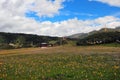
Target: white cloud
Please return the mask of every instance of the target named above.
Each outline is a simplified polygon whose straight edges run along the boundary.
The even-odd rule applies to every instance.
[[[24,14],[28,11],[38,12],[37,13],[37,15],[41,17],[45,16],[50,17],[54,16],[55,14],[59,14],[59,10],[63,8],[63,7],[62,3],[66,0],[54,0],[56,1],[48,0],[0,0],[0,14],[6,14],[8,16],[17,16],[15,15],[20,16],[24,16]]]
[[[55,15],[53,14],[59,14],[59,10],[63,8],[62,3],[63,2],[65,1],[63,0],[55,0],[54,2],[49,0],[36,0],[36,2],[32,3],[35,5],[31,6],[31,10],[37,12],[37,15],[41,17],[42,16],[46,16],[51,17]]]
[[[117,18],[112,16],[108,16],[102,17],[92,20],[78,20],[77,18],[69,19],[64,21],[58,22],[54,22],[54,23],[49,21],[39,22],[36,21],[32,19],[27,19],[29,18],[24,17],[25,12],[28,10],[36,11],[39,16],[41,17],[45,16],[47,17],[51,17],[57,14],[59,14],[59,10],[64,7],[63,6],[62,3],[64,0],[55,0],[55,2],[54,2],[50,0],[16,0],[0,0],[0,31],[3,32],[7,32],[24,33],[29,33],[41,35],[59,36],[64,36],[74,34],[76,33],[87,32],[94,30],[97,30],[103,27],[106,23],[107,27],[114,28],[112,27],[119,26],[120,24],[120,18]]]
[[[91,1],[96,1],[108,4],[112,6],[120,7],[120,0],[88,0]]]
[[[118,18],[111,16],[104,16],[106,17],[102,17],[92,20],[79,20],[76,18],[71,19],[59,22],[55,22],[53,23],[49,21],[39,22],[37,22],[31,19],[23,18],[21,18],[17,17],[19,18],[5,19],[0,19],[0,21],[2,21],[0,25],[0,31],[9,32],[15,32],[19,33],[17,32],[24,33],[29,33],[41,35],[59,36],[65,36],[77,33],[86,32],[92,31],[93,30],[97,30],[101,28],[105,27],[106,24],[108,26],[106,27],[113,28],[120,25],[120,18]]]

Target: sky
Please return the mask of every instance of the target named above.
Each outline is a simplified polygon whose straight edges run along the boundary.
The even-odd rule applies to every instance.
[[[0,32],[22,33],[50,36],[67,36],[78,33],[86,33],[94,30],[98,30],[105,27],[112,28],[114,28],[120,26],[120,0],[0,0]]]

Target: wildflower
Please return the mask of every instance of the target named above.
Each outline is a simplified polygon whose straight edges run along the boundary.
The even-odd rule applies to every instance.
[[[114,69],[119,69],[119,66],[115,66],[117,65],[113,66]]]

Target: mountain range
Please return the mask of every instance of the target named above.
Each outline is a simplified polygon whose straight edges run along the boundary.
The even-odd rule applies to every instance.
[[[67,37],[67,38],[78,39],[82,39],[88,36],[96,33],[107,32],[117,32],[115,31],[120,32],[120,26],[119,26],[115,28],[103,28],[99,30],[95,30],[88,33],[79,33],[68,36]]]

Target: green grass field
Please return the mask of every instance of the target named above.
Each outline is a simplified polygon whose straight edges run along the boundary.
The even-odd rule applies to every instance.
[[[39,48],[18,49],[10,50],[4,50],[0,51],[0,80],[120,80],[120,47],[105,47],[99,46],[79,47],[63,46],[61,47],[56,47],[43,49]]]

